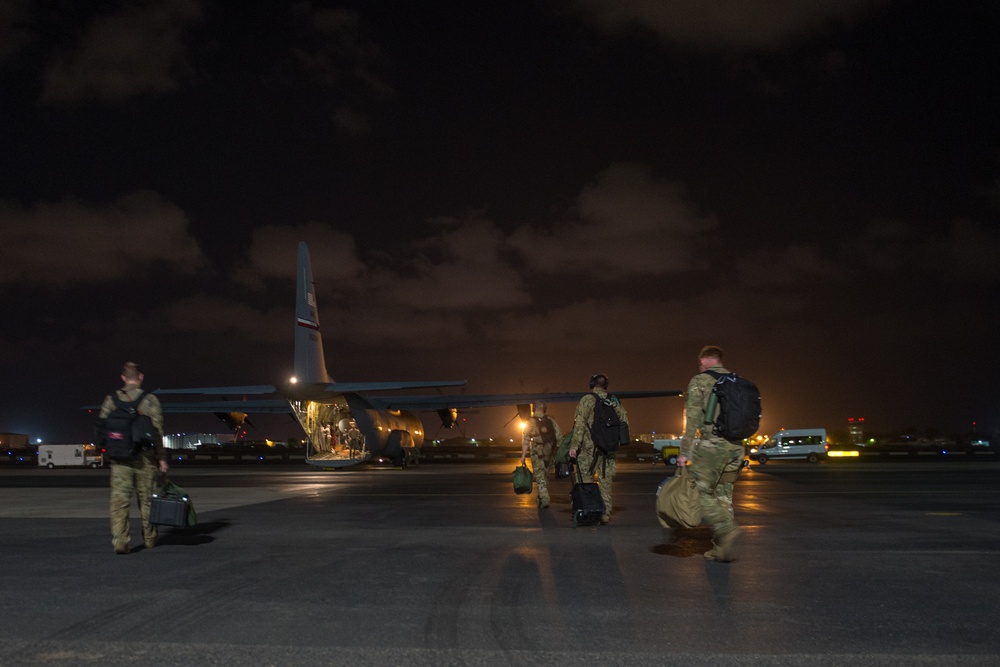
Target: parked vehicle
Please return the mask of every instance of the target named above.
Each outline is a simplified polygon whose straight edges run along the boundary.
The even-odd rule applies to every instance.
[[[38,465],[52,469],[56,467],[86,467],[97,468],[103,466],[103,458],[101,454],[97,453],[96,448],[90,444],[54,444],[50,445],[39,445],[38,452]]]
[[[677,438],[675,439],[654,439],[652,444],[655,449],[660,452],[661,457],[665,465],[671,466],[676,465],[680,451],[681,439]]]
[[[827,457],[828,447],[826,430],[822,428],[812,428],[808,429],[783,429],[772,435],[764,444],[749,448],[749,458],[763,464],[772,459],[805,459],[812,463],[816,463]]]

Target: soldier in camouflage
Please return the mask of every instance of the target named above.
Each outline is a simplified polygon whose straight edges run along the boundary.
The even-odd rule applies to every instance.
[[[716,379],[704,371],[711,370],[721,373],[730,373],[722,365],[722,350],[715,346],[705,346],[698,355],[700,372],[692,378],[686,392],[685,430],[677,466],[690,465],[689,470],[699,490],[703,519],[712,529],[713,548],[704,554],[705,559],[729,563],[734,557],[734,547],[739,535],[733,508],[733,485],[743,464],[744,449],[741,443],[728,441],[714,434],[705,422],[714,422],[716,415],[704,415]]]
[[[129,519],[129,509],[133,495],[137,498],[142,519],[143,543],[146,548],[154,547],[158,538],[157,526],[150,524],[152,497],[158,472],[167,473],[168,467],[162,444],[163,421],[161,404],[156,396],[148,393],[140,403],[137,412],[149,416],[160,438],[154,447],[144,449],[131,459],[112,460],[110,464],[110,519],[113,547],[116,554],[128,554],[130,550]],[[119,400],[132,402],[140,395],[142,382],[144,377],[137,364],[128,361],[124,366],[121,375],[124,386],[116,391]],[[103,420],[116,408],[111,395],[104,399],[99,416]]]
[[[555,420],[547,416],[547,405],[543,402],[536,402],[534,406],[534,414],[528,421],[523,433],[521,462],[523,466],[530,449],[533,476],[537,491],[537,503],[540,508],[548,507],[550,503],[550,497],[547,484],[548,473],[554,472],[554,459],[556,447],[561,435],[559,427]]]
[[[605,509],[601,519],[601,524],[609,524],[612,511],[612,490],[613,480],[616,473],[616,462],[613,456],[606,457],[596,450],[591,434],[591,427],[593,423],[595,407],[598,397],[602,399],[607,398],[608,379],[606,375],[599,373],[592,376],[590,380],[591,393],[584,395],[579,402],[575,414],[573,436],[570,447],[570,459],[575,459],[577,467],[583,476],[585,482],[591,480],[596,475]],[[627,413],[616,398],[612,397],[615,404],[615,410],[621,422],[628,424]]]

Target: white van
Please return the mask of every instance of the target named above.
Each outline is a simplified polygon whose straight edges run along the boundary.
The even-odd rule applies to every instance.
[[[102,466],[103,462],[102,455],[96,452],[94,444],[55,444],[53,445],[40,445],[38,449],[38,465],[52,469],[56,467],[86,467],[97,468]]]
[[[755,460],[761,465],[772,459],[805,459],[812,463],[816,463],[827,457],[828,446],[826,430],[822,428],[810,429],[783,429],[772,435],[767,442],[759,446],[752,447],[749,452],[750,459]]]

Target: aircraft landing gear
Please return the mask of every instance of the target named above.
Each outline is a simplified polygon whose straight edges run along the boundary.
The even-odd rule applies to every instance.
[[[419,458],[416,448],[409,447],[405,447],[401,449],[399,457],[394,463],[400,468],[405,469],[411,466],[419,466]]]

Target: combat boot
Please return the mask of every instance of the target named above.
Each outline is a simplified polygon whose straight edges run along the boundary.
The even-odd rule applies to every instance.
[[[713,539],[713,548],[704,554],[704,559],[720,562],[730,562],[734,559],[735,545],[740,535],[740,529],[735,526],[732,530],[718,537]]]
[[[114,547],[114,553],[118,555],[126,555],[130,553],[130,548],[128,544],[123,545]]]

